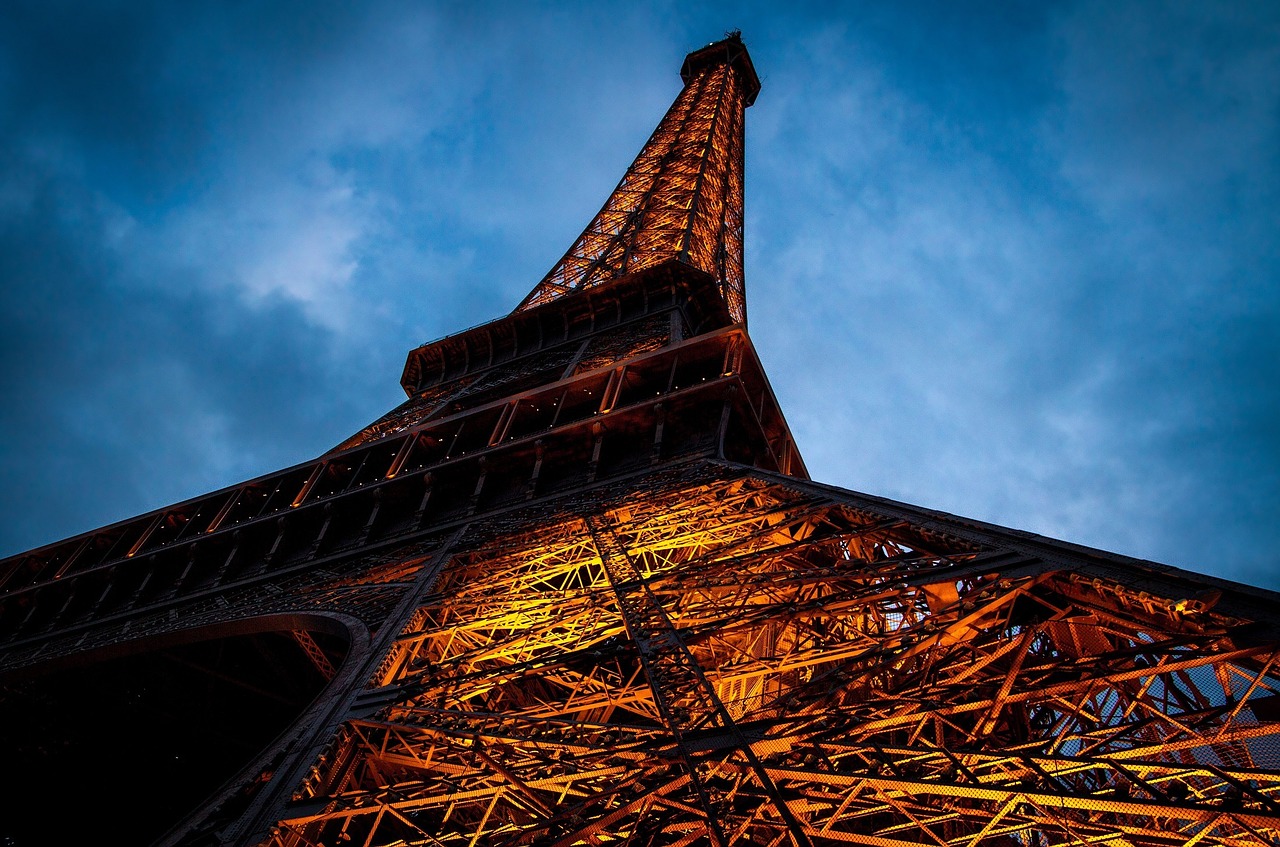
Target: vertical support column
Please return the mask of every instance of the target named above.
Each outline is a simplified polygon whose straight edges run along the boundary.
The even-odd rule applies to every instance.
[[[419,437],[419,433],[412,433],[402,444],[386,473],[384,479],[392,479],[400,472],[417,442]]]
[[[327,466],[327,463],[321,462],[314,469],[298,493],[290,504],[292,508],[296,508],[304,502],[317,482],[318,482]]]
[[[725,460],[725,447],[727,432],[731,417],[733,404],[737,393],[737,385],[729,385],[725,393],[718,430],[717,441],[717,456]]]
[[[597,421],[593,423],[591,429],[593,437],[593,442],[592,455],[588,465],[588,482],[594,482],[596,478],[600,458],[602,451],[602,445],[605,428],[603,424]]]
[[[708,835],[717,846],[728,843],[719,821],[721,816],[706,794],[700,762],[713,762],[704,755],[695,757],[686,740],[687,733],[695,730],[704,735],[714,727],[722,730],[723,740],[728,742],[719,752],[727,756],[739,750],[788,829],[792,847],[812,847],[812,843],[703,672],[641,572],[635,566],[617,536],[598,515],[583,518],[616,597],[630,639],[636,644],[654,699],[666,725],[679,746],[708,821]]]
[[[423,492],[419,505],[414,514],[414,525],[421,526],[422,522],[430,501],[433,490],[434,476],[429,471],[422,476]]]
[[[526,494],[527,498],[532,499],[536,494],[538,481],[540,476],[545,453],[544,440],[540,438],[535,441],[535,460],[533,469],[527,487]]]
[[[376,488],[373,493],[373,505],[368,518],[362,529],[359,539],[358,544],[362,546],[367,543],[375,525],[382,503],[384,493],[382,488]]]
[[[626,372],[626,365],[622,365],[611,372],[602,395],[598,411],[601,415],[607,413],[615,407]]]
[[[650,460],[650,464],[656,464],[661,461],[666,415],[664,406],[661,402],[654,406],[654,413],[656,418],[655,431]]]

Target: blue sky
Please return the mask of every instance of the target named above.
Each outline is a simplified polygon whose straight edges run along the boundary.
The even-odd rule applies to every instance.
[[[765,85],[748,117],[747,280],[751,332],[815,479],[1247,582],[1280,589],[1280,331],[1280,6],[1270,3],[1010,3],[684,4],[166,3],[14,2],[0,6],[0,416],[0,555],[50,541],[318,455],[399,401],[398,374],[409,347],[508,312],[559,257],[600,205],[678,91],[683,54],[740,27]]]

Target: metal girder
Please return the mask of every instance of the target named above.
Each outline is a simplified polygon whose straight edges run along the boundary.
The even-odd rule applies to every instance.
[[[1240,622],[1204,611],[1128,618],[1073,597],[1070,571],[1005,578],[990,547],[929,528],[930,554],[909,545],[925,529],[862,511],[854,497],[812,497],[799,481],[784,485],[747,476],[673,490],[635,488],[603,512],[511,534],[455,557],[412,627],[400,634],[390,675],[377,681],[387,705],[348,724],[343,755],[330,760],[346,780],[300,804],[272,844],[329,843],[338,830],[377,845],[407,824],[377,813],[374,801],[399,811],[438,844],[469,843],[483,820],[486,843],[675,843],[683,838],[727,844],[804,843],[1047,845],[1102,841],[1130,844],[1267,844],[1280,835],[1280,722],[1257,719],[1249,704],[1280,694],[1276,646],[1235,646],[1228,633]],[[953,583],[951,596],[936,589],[956,568],[988,566]]]
[[[743,115],[760,86],[739,39],[734,35],[687,58],[684,89],[600,213],[512,315],[411,351],[401,380],[410,400],[318,459],[0,562],[0,668],[15,673],[170,640],[189,630],[233,632],[266,620],[289,632],[330,686],[284,735],[163,843],[188,847],[223,844],[299,847],[632,845],[974,847],[1269,845],[1280,844],[1280,633],[1273,594],[810,481],[746,332],[741,260]],[[339,668],[301,624],[338,618],[360,641]]]
[[[717,61],[700,62],[684,88],[596,216],[566,253],[521,303],[517,311],[534,308],[566,294],[601,285],[617,278],[675,258],[714,276],[734,321],[746,321],[746,308],[743,278],[743,197],[744,111],[754,97],[751,81],[729,51]]]

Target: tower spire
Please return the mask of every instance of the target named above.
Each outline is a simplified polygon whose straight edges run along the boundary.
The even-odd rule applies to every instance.
[[[746,313],[743,273],[743,206],[744,110],[753,103],[761,85],[739,33],[733,31],[724,39],[687,55],[681,70],[683,89],[596,216],[559,261],[520,304],[516,311],[529,309],[576,290],[598,286],[625,275],[674,260],[714,275],[733,319],[744,322]]]
[[[0,561],[0,760],[9,765],[0,843],[49,843],[66,808],[118,841],[186,847],[677,845],[1060,847],[1089,843],[1143,847],[1278,847],[1280,816],[1280,595],[892,500],[811,482],[741,317],[741,119],[758,86],[741,42],[734,36],[687,57],[682,94],[592,227],[516,312],[410,351],[402,379],[407,401],[324,456]]]

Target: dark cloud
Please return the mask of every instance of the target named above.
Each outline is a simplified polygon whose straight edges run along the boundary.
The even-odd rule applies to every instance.
[[[754,307],[787,320],[752,325],[758,344],[777,355],[770,368],[813,467],[845,484],[1142,556],[1275,586],[1280,578],[1270,551],[1277,532],[1263,515],[1277,504],[1277,411],[1275,320],[1276,204],[1276,61],[1274,16],[1183,9],[1168,18],[1089,6],[1038,18],[1010,42],[987,20],[988,37],[969,57],[946,37],[924,63],[898,62],[930,27],[897,21],[869,30],[849,24],[832,37],[798,45],[774,80],[786,99],[754,124],[770,210],[755,213]]]
[[[4,484],[0,552],[10,552],[299,461],[322,451],[397,401],[398,368],[408,347],[506,312],[551,265],[601,203],[676,92],[682,54],[731,27],[742,27],[766,86],[748,121],[748,278],[752,332],[816,478],[1216,574],[1277,586],[1275,509],[1280,500],[1277,314],[1278,15],[1259,4],[1169,5],[1163,12],[1108,4],[885,7],[753,4],[682,9],[570,5],[546,9],[480,4],[442,8],[387,4],[7,4],[0,12],[0,360],[8,403],[0,413]]]
[[[8,550],[46,541],[70,530],[108,522],[317,454],[331,443],[335,417],[351,428],[369,413],[332,392],[331,387],[359,375],[354,366],[331,359],[329,333],[308,323],[297,307],[281,301],[246,310],[208,293],[195,269],[174,269],[145,287],[130,281],[131,238],[112,231],[118,224],[83,189],[48,178],[33,181],[25,207],[0,217],[0,292],[0,332],[6,402],[0,415],[6,448],[0,455],[5,477],[3,543]]]

